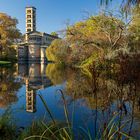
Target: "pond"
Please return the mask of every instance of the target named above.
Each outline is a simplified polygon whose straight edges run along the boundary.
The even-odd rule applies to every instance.
[[[30,125],[34,121],[40,119],[45,119],[49,121],[51,118],[49,114],[46,110],[44,105],[40,97],[41,96],[45,101],[55,120],[64,121],[66,120],[64,108],[64,104],[65,102],[68,110],[69,118],[72,123],[75,130],[83,131],[82,129],[89,131],[94,139],[99,134],[100,130],[107,126],[107,124],[112,118],[112,116],[116,115],[116,118],[120,120],[118,125],[125,124],[123,130],[133,136],[137,139],[140,139],[140,92],[138,84],[136,82],[130,83],[132,82],[118,83],[122,80],[117,80],[111,77],[107,78],[104,75],[104,71],[100,76],[96,76],[96,72],[93,79],[84,74],[86,72],[69,68],[62,67],[56,64],[51,63],[46,65],[40,64],[16,64],[11,67],[0,67],[0,116],[4,115],[8,112],[11,117],[12,121],[16,123],[19,128],[25,128]]]

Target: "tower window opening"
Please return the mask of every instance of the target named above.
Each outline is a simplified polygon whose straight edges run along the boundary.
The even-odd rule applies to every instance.
[[[27,32],[31,32],[31,29],[27,29]]]
[[[27,27],[31,27],[31,24],[27,24]]]
[[[31,13],[31,10],[27,10],[27,13]]]
[[[31,15],[27,15],[27,18],[31,18]]]
[[[27,20],[27,23],[31,23],[31,20]]]

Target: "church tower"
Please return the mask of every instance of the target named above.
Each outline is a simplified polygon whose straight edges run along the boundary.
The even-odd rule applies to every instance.
[[[36,31],[36,8],[34,7],[26,7],[26,33],[33,31]]]
[[[58,37],[53,35],[47,34],[49,33],[40,32],[36,30],[36,8],[31,6],[30,7],[28,6],[25,11],[26,11],[26,33],[25,33],[23,42],[20,42],[18,48],[18,59],[20,63],[24,62],[33,63],[45,63],[47,62],[46,55],[46,49],[51,43],[54,39],[58,39]]]

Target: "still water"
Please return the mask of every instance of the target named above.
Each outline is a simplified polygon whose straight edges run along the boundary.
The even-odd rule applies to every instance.
[[[108,79],[101,77],[91,79],[79,70],[75,70],[68,68],[63,68],[58,65],[54,64],[43,65],[39,64],[15,64],[14,66],[9,68],[1,67],[0,70],[0,115],[7,114],[5,113],[10,112],[11,118],[13,122],[15,122],[18,127],[23,127],[24,128],[28,126],[34,121],[40,119],[44,119],[51,120],[50,116],[46,111],[44,106],[39,96],[41,95],[47,104],[54,118],[59,121],[65,121],[64,106],[62,96],[60,90],[63,91],[69,113],[69,117],[75,129],[80,131],[81,128],[83,128],[90,131],[93,137],[98,134],[100,130],[104,128],[111,119],[113,115],[117,114],[118,112],[121,113],[121,124],[125,121],[130,120],[123,129],[130,134],[134,136],[138,139],[140,139],[139,135],[140,133],[140,94],[139,89],[136,91],[132,84],[124,84],[122,88],[115,79],[110,78]],[[95,82],[98,81],[98,83]]]

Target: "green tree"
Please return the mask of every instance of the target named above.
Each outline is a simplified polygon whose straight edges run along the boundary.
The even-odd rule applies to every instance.
[[[90,62],[91,64],[94,60],[97,61],[101,61],[108,57],[108,58],[115,57],[117,54],[118,50],[122,49],[123,47],[127,45],[126,30],[126,25],[120,19],[116,18],[111,15],[107,15],[103,14],[104,15],[93,16],[86,20],[87,21],[82,21],[75,24],[74,25],[67,28],[66,37],[67,41],[71,44],[72,53],[71,51],[71,60],[73,61],[77,61],[81,63]]]
[[[46,50],[46,55],[48,59],[48,60],[58,62],[59,63],[64,62],[67,56],[69,49],[68,45],[67,44],[64,40],[59,39],[55,39],[57,40],[54,40],[51,44]]]
[[[117,47],[118,44],[120,44],[120,42],[123,36],[125,24],[119,19],[116,18],[111,15],[101,15],[97,16],[93,16],[89,18],[89,19],[84,22],[79,22],[74,25],[73,26],[68,28],[67,33],[67,37],[69,40],[70,41],[82,45],[94,44],[94,46],[96,46],[99,50],[99,46],[103,47],[104,46],[103,44],[109,45],[109,47],[113,48]]]
[[[107,57],[113,57],[109,55],[115,54],[115,55],[113,55],[115,58],[116,52],[125,46],[126,46],[127,42],[126,35],[126,26],[124,22],[122,22],[122,20],[111,15],[113,14],[107,13],[109,14],[105,14],[96,16],[92,16],[88,19],[87,20],[78,22],[71,26],[68,26],[66,30],[66,34],[64,38],[65,39],[60,39],[53,41],[49,48],[48,46],[47,53],[48,59],[58,62],[62,61],[72,65],[80,65],[84,63],[89,63],[87,62],[93,63],[93,61],[101,61],[105,59]]]
[[[58,37],[58,34],[55,32],[51,32],[51,35]]]

